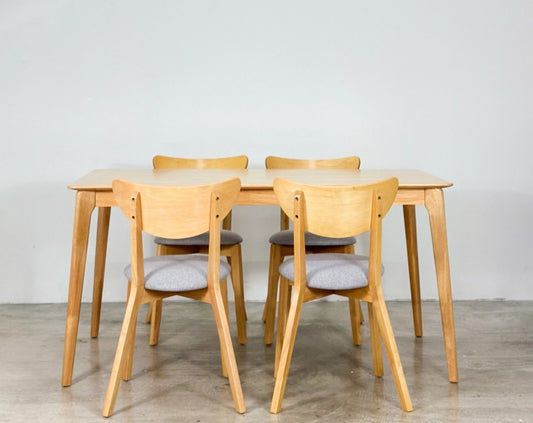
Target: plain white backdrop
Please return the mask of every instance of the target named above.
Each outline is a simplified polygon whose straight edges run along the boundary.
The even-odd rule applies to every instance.
[[[67,293],[75,193],[66,189],[67,184],[95,168],[148,168],[154,154],[204,158],[247,153],[251,168],[261,167],[267,154],[317,159],[358,154],[364,168],[418,168],[455,183],[445,193],[453,293],[454,299],[533,299],[533,167],[531,162],[533,134],[533,3],[529,1],[452,0],[440,1],[235,1],[47,0],[4,0],[0,2],[0,152],[1,303],[65,302]],[[244,236],[245,291],[248,300],[265,300],[269,234],[278,228],[278,210],[274,207],[236,207],[233,227]],[[384,227],[384,291],[389,299],[410,298],[401,208],[394,207]],[[121,269],[129,260],[129,235],[126,221],[116,208],[112,213],[104,301],[125,301],[125,282]],[[422,298],[437,298],[434,268],[426,210],[417,207]],[[95,223],[93,219],[84,300],[91,298]],[[367,244],[363,236],[357,248],[363,252]]]

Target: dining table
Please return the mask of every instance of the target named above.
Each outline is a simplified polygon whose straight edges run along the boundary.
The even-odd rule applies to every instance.
[[[278,205],[273,189],[273,183],[276,178],[284,178],[302,183],[328,186],[368,184],[391,177],[398,177],[399,185],[394,204],[403,206],[408,268],[411,292],[415,337],[423,336],[422,322],[416,220],[416,205],[423,205],[428,213],[434,258],[446,361],[449,382],[458,383],[457,357],[445,210],[444,189],[453,186],[450,182],[420,170],[402,169],[371,169],[349,170],[323,169],[279,169],[275,170],[259,169],[236,170],[228,169],[179,169],[165,170],[143,169],[98,169],[90,172],[70,184],[68,188],[76,192],[75,200],[68,298],[66,317],[62,374],[62,386],[70,386],[72,381],[81,305],[91,219],[94,209],[98,209],[95,249],[91,327],[91,338],[98,336],[111,208],[117,206],[112,189],[113,179],[121,179],[148,185],[202,185],[238,177],[241,182],[241,190],[236,205]]]

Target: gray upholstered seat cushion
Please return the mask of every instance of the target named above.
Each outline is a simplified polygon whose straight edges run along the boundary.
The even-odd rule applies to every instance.
[[[178,239],[172,239],[157,237],[155,239],[156,244],[181,246],[186,245],[203,246],[207,246],[209,243],[209,232],[206,232],[199,235],[193,237]],[[240,235],[234,232],[227,230],[221,230],[221,245],[231,245],[238,244],[242,243],[243,239]]]
[[[335,238],[324,237],[307,232],[305,232],[305,243],[307,247],[320,246],[346,246],[355,244],[356,240],[355,237]],[[293,230],[285,230],[276,233],[271,236],[269,240],[271,244],[288,246],[292,246],[294,242],[294,235]]]
[[[360,288],[368,285],[367,272],[368,274],[368,257],[349,254],[326,253],[324,254],[306,254],[306,272],[307,286],[313,288],[332,290],[340,290]],[[290,256],[279,267],[280,274],[284,277],[292,281],[294,280],[294,257]]]
[[[207,287],[208,256],[203,254],[191,254],[189,255],[174,255],[158,256],[144,259],[145,288],[160,291],[177,292],[201,289]],[[230,273],[230,265],[223,259],[221,259],[220,266],[220,280],[226,279]],[[125,276],[131,281],[131,264],[124,269]]]

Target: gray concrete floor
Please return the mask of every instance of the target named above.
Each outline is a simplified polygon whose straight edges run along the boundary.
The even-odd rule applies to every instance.
[[[209,306],[197,303],[165,303],[160,345],[148,347],[148,325],[139,323],[132,381],[121,383],[114,415],[106,421],[115,422],[312,422],[349,421],[384,422],[533,422],[533,302],[455,302],[455,312],[460,384],[450,384],[447,379],[438,303],[424,302],[424,338],[416,339],[412,332],[410,303],[391,301],[388,305],[414,407],[412,414],[401,410],[386,361],[384,378],[373,377],[368,325],[363,326],[363,345],[357,348],[351,344],[347,302],[317,302],[305,304],[281,415],[272,415],[268,412],[273,388],[274,348],[262,344],[261,303],[248,303],[248,345],[235,347],[247,409],[245,416],[235,413],[227,380],[221,377],[219,354],[215,326]],[[73,383],[70,388],[61,388],[60,383],[64,329],[65,305],[0,305],[0,422],[82,422],[105,421],[100,415],[125,304],[103,304],[101,335],[97,340],[89,337],[89,307],[83,304]]]

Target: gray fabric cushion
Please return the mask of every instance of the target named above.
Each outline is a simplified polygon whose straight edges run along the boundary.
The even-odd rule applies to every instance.
[[[155,239],[155,244],[169,245],[184,246],[182,245],[207,246],[209,243],[209,232],[206,232],[199,235],[193,237],[178,239],[172,239],[157,237]],[[238,244],[242,243],[243,239],[240,235],[234,232],[227,230],[221,230],[221,245],[231,245]]]
[[[208,256],[203,254],[191,254],[187,255],[174,255],[158,256],[144,259],[145,287],[147,289],[162,291],[177,292],[201,289],[207,287]],[[220,280],[226,279],[230,273],[230,266],[223,258],[220,263]],[[131,281],[131,264],[124,269],[125,276]]]
[[[335,238],[324,237],[307,232],[305,232],[305,243],[307,247],[320,246],[342,246],[353,245],[356,241],[355,237]],[[294,234],[293,230],[285,230],[276,233],[271,236],[269,240],[271,244],[288,246],[292,246],[294,242]]]
[[[367,272],[368,274],[368,257],[349,254],[326,253],[322,254],[306,254],[306,272],[307,286],[313,288],[332,290],[340,290],[360,288],[368,285]],[[279,266],[279,271],[282,276],[292,281],[294,280],[294,257],[289,257]]]

